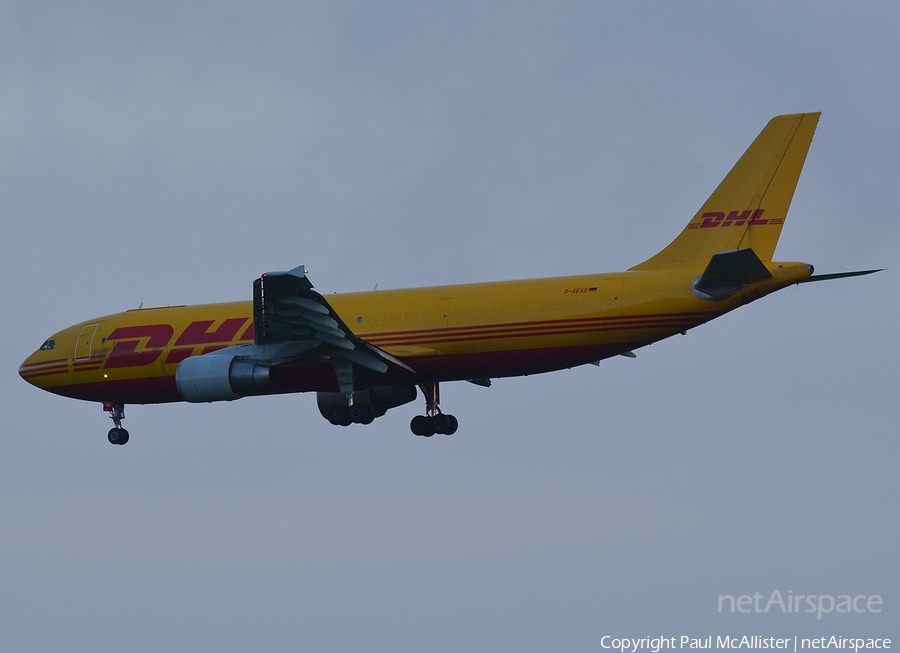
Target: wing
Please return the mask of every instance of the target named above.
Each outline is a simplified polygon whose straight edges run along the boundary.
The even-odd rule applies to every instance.
[[[294,352],[293,360],[326,356],[335,367],[342,392],[352,392],[353,364],[381,373],[386,373],[391,366],[398,366],[409,372],[415,372],[400,360],[355,335],[307,278],[304,265],[287,272],[265,273],[253,283],[255,345],[267,348],[281,349]]]

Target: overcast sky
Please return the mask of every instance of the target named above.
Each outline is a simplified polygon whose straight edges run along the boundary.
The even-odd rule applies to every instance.
[[[599,651],[602,637],[742,635],[892,637],[900,641],[898,268],[900,184],[900,8],[894,3],[445,3],[255,3],[0,2],[0,256],[3,348],[0,354],[0,649],[7,651]],[[258,274],[304,264],[322,293],[622,270],[653,255],[679,232],[772,115],[823,111],[775,258],[810,262],[822,273],[885,266],[879,275],[789,288],[700,328],[600,366],[497,382],[489,390],[462,383],[442,387],[443,408],[461,421],[455,437],[416,438],[407,427],[422,402],[398,408],[368,427],[335,428],[321,418],[312,395],[254,398],[226,404],[127,407],[128,446],[108,445],[109,419],[99,406],[43,393],[18,378],[17,367],[49,334],[74,323],[133,307],[247,299]],[[781,593],[882,596],[879,614],[719,614],[717,596]]]

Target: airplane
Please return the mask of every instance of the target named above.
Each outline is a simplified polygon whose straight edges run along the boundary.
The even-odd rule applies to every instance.
[[[439,383],[463,380],[488,387],[493,379],[541,373],[593,363],[615,356],[634,357],[637,349],[696,327],[752,301],[793,284],[871,274],[874,270],[815,275],[813,265],[772,259],[820,114],[816,112],[777,116],[769,122],[681,233],[660,252],[626,272],[335,294],[326,297],[314,290],[304,267],[264,274],[254,281],[252,301],[136,309],[81,322],[51,336],[19,366],[19,374],[31,384],[58,395],[101,403],[115,425],[107,434],[110,444],[127,444],[130,434],[122,426],[125,404],[229,401],[248,396],[315,391],[320,413],[333,425],[368,424],[389,410],[416,400],[418,387],[425,397],[425,413],[412,418],[410,429],[417,436],[453,435],[459,421],[440,407]]]

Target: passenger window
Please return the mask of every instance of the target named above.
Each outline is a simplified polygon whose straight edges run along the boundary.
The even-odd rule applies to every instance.
[[[55,341],[51,339],[46,341],[41,345],[40,350],[45,351],[51,350],[54,349],[55,345]]]

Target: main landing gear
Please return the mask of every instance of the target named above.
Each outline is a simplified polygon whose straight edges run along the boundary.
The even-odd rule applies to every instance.
[[[355,402],[352,394],[347,396],[345,405],[336,405],[331,407],[328,411],[327,418],[333,425],[348,426],[352,423],[369,424],[373,422],[376,416],[373,408],[369,405]]]
[[[341,394],[343,394],[343,405],[337,404],[330,407],[326,412],[322,412],[333,425],[348,426],[352,423],[369,424],[378,416],[370,404],[357,402],[353,384],[355,376],[353,363],[348,360],[341,358],[332,361]]]
[[[438,382],[423,383],[419,386],[426,398],[426,414],[417,416],[411,420],[410,427],[412,433],[418,436],[430,437],[436,434],[447,435],[453,435],[458,429],[458,420],[452,415],[442,413],[439,406],[440,399]]]
[[[108,433],[108,439],[111,444],[122,445],[126,444],[129,439],[129,434],[127,430],[122,427],[121,422],[125,416],[123,403],[109,402],[103,402],[103,409],[110,413],[110,417],[113,421],[115,426]]]

